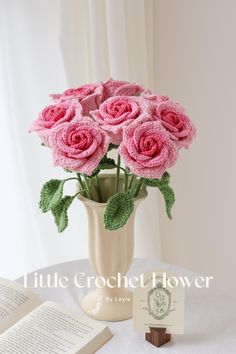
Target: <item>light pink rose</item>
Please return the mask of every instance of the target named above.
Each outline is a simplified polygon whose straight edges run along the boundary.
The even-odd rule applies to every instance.
[[[98,108],[102,100],[103,90],[103,86],[99,81],[98,83],[90,84],[86,84],[76,88],[69,89],[65,91],[61,94],[51,94],[50,96],[57,102],[69,101],[74,100],[80,103],[82,107],[82,112],[84,116],[88,115],[90,110],[94,110]]]
[[[79,112],[81,108],[80,106],[69,103],[63,102],[65,103],[61,103],[45,107],[40,113],[38,118],[34,121],[29,130],[30,131],[36,131],[46,146],[48,143],[48,138],[50,134],[51,129],[65,122],[69,122],[73,120]]]
[[[145,118],[135,121],[124,129],[123,137],[123,141],[119,147],[118,151],[124,160],[126,166],[130,169],[131,173],[147,178],[161,178],[166,169],[172,166],[176,162],[178,153],[175,145],[169,137],[168,133],[162,126],[159,121],[152,121],[147,115]]]
[[[142,86],[134,83],[126,82],[128,81],[113,80],[113,78],[111,78],[106,81],[103,84],[104,89],[103,94],[103,101],[110,97],[117,96],[136,96],[138,95],[144,90]]]
[[[106,154],[110,141],[108,135],[101,129],[99,125],[90,118],[85,117],[81,120],[76,120],[72,122],[62,124],[53,130],[49,140],[50,140],[50,145],[52,149],[54,165],[62,167],[69,170],[90,175],[92,174],[94,170],[98,165],[103,156]]]
[[[121,143],[122,139],[123,128],[128,125],[136,119],[140,117],[144,113],[148,113],[150,110],[150,105],[147,100],[139,97],[117,96],[108,99],[100,105],[99,109],[90,113],[92,116],[101,126],[109,135],[113,144],[119,145]]]
[[[153,118],[160,121],[163,126],[168,132],[170,134],[170,138],[174,141],[179,148],[183,147],[188,148],[188,147],[194,138],[196,134],[196,130],[193,124],[190,119],[186,114],[184,108],[179,105],[179,104],[172,101],[166,101],[155,107],[153,111]]]
[[[165,101],[167,101],[171,99],[167,96],[166,95],[154,94],[149,90],[145,90],[142,95],[142,97],[143,97],[147,99],[152,103],[156,105],[157,104],[159,104]]]

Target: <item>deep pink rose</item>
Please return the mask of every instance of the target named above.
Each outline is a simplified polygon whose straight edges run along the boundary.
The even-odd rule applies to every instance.
[[[51,94],[50,96],[55,100],[61,102],[66,101],[70,101],[74,100],[80,103],[82,107],[82,111],[83,115],[88,115],[90,110],[94,110],[98,108],[102,100],[103,90],[103,86],[99,81],[98,83],[90,84],[86,84],[76,88],[69,89],[65,91],[61,94]]]
[[[123,158],[126,166],[130,169],[131,173],[147,178],[161,178],[166,169],[172,166],[176,162],[178,153],[175,145],[167,132],[162,126],[160,122],[151,120],[147,115],[145,118],[135,121],[124,129],[123,137],[123,141],[118,149],[119,153]]]
[[[163,126],[169,133],[171,138],[176,144],[179,148],[183,147],[187,148],[190,144],[194,138],[196,133],[196,129],[190,119],[186,114],[184,108],[179,105],[179,104],[172,101],[166,101],[154,108],[153,114],[153,118],[159,120]]]
[[[103,85],[104,89],[103,94],[103,101],[110,97],[117,96],[136,96],[138,95],[144,90],[142,86],[137,84],[128,82],[127,81],[113,80],[111,77],[110,79],[104,82]]]
[[[40,137],[47,146],[48,144],[48,139],[51,129],[65,122],[69,122],[73,120],[79,112],[81,108],[80,106],[69,103],[64,102],[59,104],[51,105],[44,108],[40,113],[38,119],[34,121],[29,131],[37,131]]]
[[[54,165],[62,167],[69,170],[90,175],[98,165],[103,156],[106,154],[110,140],[107,134],[101,129],[99,125],[90,118],[85,117],[81,120],[76,120],[72,122],[62,124],[53,130],[49,140],[53,155]]]
[[[111,138],[112,143],[117,145],[121,143],[122,139],[123,128],[128,125],[133,121],[138,118],[144,113],[148,113],[150,110],[150,105],[147,100],[139,97],[118,96],[116,97],[112,97],[108,99],[100,105],[99,109],[90,113],[92,116],[101,126],[107,132]]]

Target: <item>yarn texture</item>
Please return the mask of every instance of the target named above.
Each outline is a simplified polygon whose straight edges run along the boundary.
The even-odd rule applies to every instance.
[[[85,119],[62,124],[55,129],[49,140],[49,143],[52,148],[54,165],[63,167],[63,168],[77,172],[84,173],[90,176],[99,163],[102,158],[106,153],[110,142],[110,139],[106,133],[93,121],[89,118],[83,118]]]
[[[119,145],[122,141],[123,133],[124,128],[130,124],[136,119],[142,116],[142,114],[149,112],[151,108],[147,101],[143,98],[122,96],[118,96],[114,97],[111,97],[101,104],[98,110],[92,111],[90,112],[92,117],[96,120],[107,133],[110,137],[113,144]]]
[[[155,93],[139,84],[127,81],[110,78],[102,82],[88,83],[74,88],[70,88],[61,93],[50,95],[54,103],[46,107],[40,112],[38,117],[32,124],[29,130],[36,132],[42,141],[42,144],[51,150],[53,164],[70,173],[69,178],[61,179],[51,179],[43,185],[40,197],[39,208],[45,213],[51,211],[59,232],[64,231],[68,224],[68,210],[78,194],[100,203],[107,203],[104,219],[104,227],[108,230],[115,230],[124,226],[132,213],[134,208],[134,200],[139,194],[141,190],[148,188],[157,188],[163,196],[167,215],[171,219],[175,197],[174,192],[170,185],[170,175],[168,171],[176,162],[184,148],[189,148],[196,135],[196,128],[185,110],[180,104],[164,94]],[[103,193],[100,175],[105,170],[111,170],[115,172],[114,185],[114,194],[107,200],[107,194]],[[77,182],[77,193],[73,195],[64,195],[64,184],[70,181]],[[118,158],[113,158],[115,152]]]
[[[168,134],[162,126],[160,122],[151,120],[147,116],[142,119],[134,122],[125,129],[122,142],[118,150],[125,163],[133,174],[143,177],[150,178],[161,178],[166,169],[172,166],[176,161],[178,156],[178,152],[174,144],[170,139]]]

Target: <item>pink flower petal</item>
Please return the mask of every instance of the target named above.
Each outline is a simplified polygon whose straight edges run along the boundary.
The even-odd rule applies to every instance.
[[[54,165],[80,173],[85,173],[90,176],[99,163],[102,157],[106,154],[110,141],[110,139],[106,133],[101,129],[99,125],[90,118],[86,117],[85,118],[69,123],[62,124],[54,129],[49,139],[52,150]]]
[[[119,147],[118,150],[126,165],[130,170],[133,173],[139,176],[147,178],[160,178],[167,168],[171,167],[176,162],[178,154],[175,144],[171,140],[168,134],[159,121],[154,121],[146,116],[142,119],[137,120],[124,129],[123,136],[124,137],[123,141]]]

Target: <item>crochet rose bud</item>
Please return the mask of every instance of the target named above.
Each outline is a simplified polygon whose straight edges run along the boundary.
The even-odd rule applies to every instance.
[[[106,81],[103,84],[104,89],[103,94],[103,101],[110,97],[117,96],[136,96],[138,95],[144,90],[142,86],[134,83],[126,82],[128,81],[113,80],[113,78],[111,78]]]
[[[82,107],[82,111],[83,115],[88,115],[90,110],[94,110],[98,108],[100,104],[102,99],[103,90],[103,86],[99,81],[98,83],[88,84],[86,84],[76,88],[69,89],[65,91],[61,94],[52,94],[50,95],[56,102],[61,101],[59,102],[75,100],[80,103]]]
[[[139,97],[118,96],[116,97],[111,97],[101,104],[98,110],[90,112],[92,116],[101,126],[109,135],[112,143],[118,145],[121,143],[122,139],[123,128],[128,125],[132,123],[135,119],[139,118],[144,113],[148,113],[150,110],[150,105],[147,100]]]
[[[161,178],[164,172],[176,162],[178,154],[175,144],[171,141],[167,132],[162,126],[159,121],[150,120],[148,116],[144,118],[136,121],[124,129],[123,137],[123,141],[118,149],[120,154],[124,160],[125,164],[133,174],[146,178]]]
[[[172,101],[166,101],[155,107],[153,111],[153,118],[160,121],[163,126],[168,132],[171,138],[175,143],[178,148],[185,147],[186,149],[190,145],[196,134],[196,130],[193,124],[190,119],[186,114],[184,108],[179,105],[179,104]]]
[[[50,145],[52,149],[53,159],[55,166],[60,166],[68,170],[86,174],[87,175],[91,175],[104,155],[106,154],[110,140],[108,136],[99,126],[99,125],[90,118],[85,117],[81,120],[78,120],[68,123],[63,124],[54,129],[50,137]]]
[[[48,141],[51,129],[65,122],[69,122],[73,120],[82,108],[77,104],[72,104],[68,102],[64,102],[59,104],[47,106],[41,111],[38,118],[34,121],[29,130],[30,131],[36,131],[44,143],[46,145],[50,145]]]

